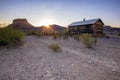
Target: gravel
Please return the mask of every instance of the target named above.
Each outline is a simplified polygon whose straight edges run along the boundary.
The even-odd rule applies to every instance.
[[[24,44],[21,46],[12,48],[0,47],[0,80],[120,80],[120,37],[113,36],[112,35],[110,39],[102,38],[98,39],[98,41],[97,45],[93,47],[93,49],[84,48],[86,47],[80,42],[79,43],[75,40],[72,38],[70,38],[67,40],[60,39],[54,40],[50,37],[45,37],[27,36],[24,40]],[[60,45],[62,49],[62,52],[54,52],[47,47],[51,44],[53,43],[56,43]]]

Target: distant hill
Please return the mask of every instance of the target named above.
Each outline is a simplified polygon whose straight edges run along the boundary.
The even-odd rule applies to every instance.
[[[52,27],[54,30],[59,31],[67,30],[67,28],[59,25],[54,24],[49,26]]]
[[[67,28],[59,25],[53,24],[54,25],[49,25],[49,28],[55,31],[60,32],[66,30],[67,30]],[[41,26],[40,29],[43,30],[47,27],[45,26]]]
[[[109,26],[104,26],[103,29],[104,33],[108,33],[115,34],[119,34],[120,32],[120,28],[113,27]]]

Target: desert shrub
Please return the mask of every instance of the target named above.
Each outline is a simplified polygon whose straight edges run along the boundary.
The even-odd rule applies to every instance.
[[[55,41],[59,36],[57,34],[53,34],[53,36],[52,36]]]
[[[36,35],[40,37],[42,36],[42,35],[40,31],[36,31],[35,34]]]
[[[35,35],[35,31],[29,31],[25,33],[29,36],[30,35]]]
[[[95,38],[90,34],[82,34],[80,37],[80,39],[87,48],[92,48],[93,44],[95,43],[96,45],[97,41],[97,38]]]
[[[94,41],[95,45],[96,45],[98,41],[97,37],[94,37]]]
[[[64,35],[62,36],[64,40],[68,40],[68,36],[66,35]]]
[[[7,26],[7,27],[0,29],[0,45],[6,45],[10,46],[20,44],[20,43],[24,37],[25,35],[22,31],[15,29],[10,26]]]
[[[41,37],[41,35],[42,35],[40,31],[30,31],[26,33],[28,34],[26,35],[35,35]]]
[[[80,38],[80,36],[78,35],[74,35],[73,38],[79,42]]]
[[[55,52],[60,51],[62,50],[60,46],[57,44],[52,44],[48,47]]]
[[[68,31],[69,30],[65,30],[63,31],[62,32],[62,36],[65,41],[66,38],[67,40],[69,36]]]
[[[61,31],[59,34],[58,32],[58,36],[60,40],[62,36],[62,35]]]

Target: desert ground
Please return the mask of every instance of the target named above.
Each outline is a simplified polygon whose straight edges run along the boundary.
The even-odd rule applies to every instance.
[[[60,39],[54,40],[50,37],[43,37],[31,36],[27,36],[24,40],[24,44],[20,46],[16,47],[7,48],[5,47],[0,47],[0,80],[120,80],[120,37],[118,36],[111,36],[109,39],[105,38],[99,38],[96,47],[94,44],[93,49],[89,49],[84,46],[82,42],[79,42],[77,41],[72,38],[70,38],[67,40]],[[50,48],[49,50],[48,46],[53,43],[56,43],[60,45],[62,49],[62,51],[60,52],[53,52]]]

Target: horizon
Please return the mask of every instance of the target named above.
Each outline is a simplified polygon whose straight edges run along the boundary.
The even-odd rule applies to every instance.
[[[120,4],[119,6],[120,1],[118,0],[24,0],[1,0],[0,7],[1,11],[0,12],[0,24],[4,23],[9,24],[11,24],[13,19],[22,18],[26,18],[30,24],[31,24],[35,26],[39,26],[51,24],[56,24],[67,27],[67,26],[73,22],[80,21],[84,20],[82,19],[85,18],[86,18],[86,20],[97,18],[101,18],[101,19],[105,24],[106,25],[114,27],[120,27],[120,22],[119,24],[120,18],[119,14],[120,12],[120,8],[119,10]]]

